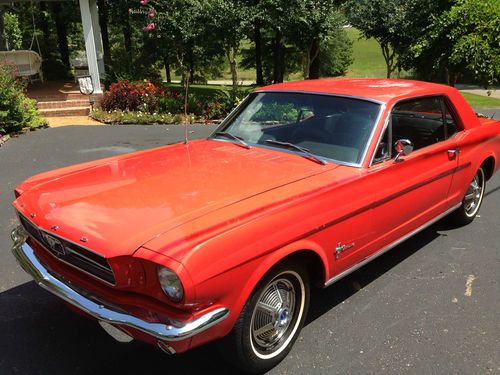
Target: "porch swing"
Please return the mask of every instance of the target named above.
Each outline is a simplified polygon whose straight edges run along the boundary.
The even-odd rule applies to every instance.
[[[38,75],[39,79],[42,83],[44,82],[42,68],[42,55],[37,36],[37,32],[34,15],[33,2],[31,2],[31,12],[33,28],[33,34],[30,46],[28,50],[0,51],[0,61],[7,64],[15,66],[15,73],[17,77],[27,77],[30,81],[32,76]],[[37,46],[38,52],[33,49],[35,41]]]

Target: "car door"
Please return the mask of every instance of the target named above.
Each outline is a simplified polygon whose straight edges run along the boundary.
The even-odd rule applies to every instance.
[[[380,142],[378,152],[366,176],[374,190],[373,217],[373,226],[377,234],[375,248],[380,249],[400,239],[451,208],[447,198],[457,164],[458,154],[457,145],[451,133],[452,129],[447,123],[444,97],[432,96],[403,101],[396,104],[392,109],[386,130]],[[397,140],[410,140],[415,149],[408,155],[397,157],[394,145]]]

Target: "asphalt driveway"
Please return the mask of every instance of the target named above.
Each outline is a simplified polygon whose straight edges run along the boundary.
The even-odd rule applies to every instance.
[[[480,216],[469,226],[456,230],[445,220],[441,221],[329,288],[314,293],[308,322],[289,357],[270,373],[275,374],[500,374],[500,173],[490,181]],[[148,373],[179,374],[236,373],[224,363],[212,344],[185,354],[168,357],[155,348],[140,343],[118,344],[95,323],[69,312],[61,301],[39,288],[17,265],[10,252],[10,231],[17,223],[10,205],[13,188],[24,179],[38,172],[89,160],[175,142],[183,138],[183,128],[178,126],[161,127],[157,126],[85,127],[74,126],[36,131],[11,140],[0,148],[0,374],[137,374]],[[213,127],[191,126],[192,138],[204,137],[212,131]]]

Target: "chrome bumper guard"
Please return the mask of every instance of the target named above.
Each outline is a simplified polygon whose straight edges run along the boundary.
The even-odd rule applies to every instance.
[[[27,235],[26,231],[20,226],[13,231],[11,236],[14,243],[12,251],[20,265],[26,272],[32,276],[38,285],[69,303],[99,320],[115,325],[122,325],[131,327],[163,341],[178,341],[186,339],[198,334],[221,322],[229,316],[229,310],[223,307],[215,309],[193,320],[186,322],[175,322],[170,325],[159,323],[148,322],[121,311],[114,307],[106,306],[101,302],[95,302],[64,279],[54,275],[42,264],[36,256],[33,249],[26,243]]]

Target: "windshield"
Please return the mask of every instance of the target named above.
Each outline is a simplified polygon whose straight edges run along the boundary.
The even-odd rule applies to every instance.
[[[250,145],[263,145],[274,148],[285,142],[297,146],[315,155],[340,162],[351,164],[360,164],[365,150],[380,110],[380,104],[357,99],[316,94],[264,92],[253,94],[242,106],[238,111],[219,131],[229,133]],[[294,152],[289,146],[287,150]]]

